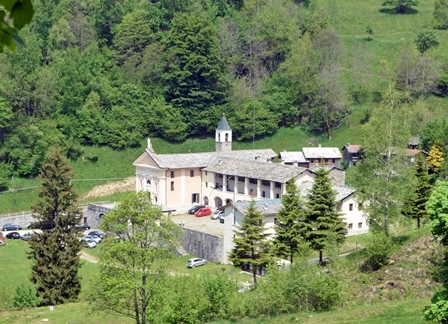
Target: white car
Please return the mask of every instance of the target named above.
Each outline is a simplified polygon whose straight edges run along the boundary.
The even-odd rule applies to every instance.
[[[188,268],[193,268],[197,266],[206,265],[206,260],[201,258],[193,258],[188,260],[187,265]]]
[[[102,241],[101,237],[94,235],[87,235],[82,239],[90,239],[94,241],[95,241],[96,244],[98,244]]]
[[[219,210],[217,210],[211,215],[211,219],[214,220],[220,219],[219,218],[222,214],[223,216],[223,211]]]
[[[87,238],[85,238],[81,241],[86,242],[83,244],[85,244],[87,248],[95,248],[97,244],[96,243],[94,240]]]

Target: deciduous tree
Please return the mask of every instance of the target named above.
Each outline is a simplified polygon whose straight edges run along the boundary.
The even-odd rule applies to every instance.
[[[384,0],[382,4],[382,6],[386,6],[390,5],[395,7],[397,12],[400,13],[404,13],[410,9],[411,7],[419,5],[418,4],[418,0]]]
[[[427,157],[427,161],[429,169],[434,173],[438,173],[440,170],[442,166],[445,159],[444,158],[443,150],[441,149],[439,145],[435,144],[431,147],[431,149]]]
[[[124,200],[107,215],[103,218],[100,228],[108,234],[103,243],[100,259],[100,276],[90,297],[96,308],[131,317],[139,324],[154,322],[160,315],[159,311],[163,308],[163,297],[168,289],[166,282],[168,275],[167,268],[170,258],[175,255],[179,234],[179,228],[169,219],[163,215],[160,207],[153,204],[149,192],[142,192],[129,194]]]
[[[341,215],[337,208],[338,203],[336,199],[336,193],[332,188],[332,183],[329,175],[329,171],[321,168],[316,171],[316,175],[312,187],[307,196],[307,200],[306,221],[312,229],[308,236],[308,240],[312,249],[319,252],[319,261],[323,262],[323,251],[326,247],[330,233],[337,236],[333,237],[338,244],[342,244],[345,240],[345,236],[347,233],[347,228],[341,217]]]
[[[422,31],[417,35],[415,39],[415,43],[416,47],[422,55],[431,49],[439,46],[439,43],[436,31],[435,31],[431,29],[427,29],[427,30]]]
[[[81,212],[76,205],[77,196],[73,190],[71,181],[73,176],[71,167],[57,146],[43,164],[40,175],[41,183],[39,191],[39,202],[32,208],[33,216],[36,220],[35,227],[41,228],[42,232],[35,233],[29,240],[30,248],[29,257],[32,261],[31,272],[31,282],[36,285],[37,294],[42,300],[42,305],[56,305],[76,300],[81,290],[81,279],[77,272],[81,265],[79,254],[81,247],[78,237],[78,230],[75,226],[81,218]]]
[[[263,221],[264,216],[261,213],[255,206],[255,200],[252,198],[246,213],[244,214],[242,224],[241,226],[237,226],[237,230],[234,231],[235,235],[233,241],[235,245],[229,255],[229,260],[236,266],[242,266],[249,265],[252,267],[252,271],[254,284],[258,283],[257,282],[256,274],[264,267],[272,261],[270,254],[270,243],[268,239],[269,234],[265,232],[265,227]]]
[[[280,257],[289,258],[290,262],[293,263],[294,257],[306,244],[307,232],[311,229],[306,220],[306,216],[304,208],[304,203],[301,198],[300,191],[298,190],[294,179],[287,181],[286,194],[282,196],[282,206],[278,213],[275,228],[276,235],[273,241],[273,247],[275,254]]]
[[[442,29],[447,29],[448,27],[448,1],[446,0],[435,0],[434,3],[434,8],[433,15],[436,25],[437,28]]]

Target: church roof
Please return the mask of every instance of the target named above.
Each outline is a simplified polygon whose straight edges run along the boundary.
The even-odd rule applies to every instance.
[[[221,156],[217,156],[212,159],[204,171],[214,172],[226,175],[231,175],[256,179],[285,183],[292,178],[297,176],[307,169],[296,166],[286,165],[278,163],[267,163],[266,160],[245,160],[236,158]]]
[[[218,125],[217,130],[231,130],[230,126],[224,114],[222,115],[224,116],[222,116]]]
[[[201,168],[206,167],[209,165],[213,158],[226,158],[234,157],[240,160],[247,161],[254,161],[258,160],[263,161],[271,160],[278,155],[271,149],[240,150],[224,152],[185,153],[183,154],[157,154],[147,149],[138,159],[134,161],[134,165],[137,165],[143,155],[148,155],[152,158],[159,168],[166,169],[193,168]]]

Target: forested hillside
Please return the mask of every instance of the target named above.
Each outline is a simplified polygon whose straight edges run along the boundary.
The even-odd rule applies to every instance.
[[[356,107],[367,105],[366,121],[370,109],[379,103],[389,84],[400,93],[400,100],[413,107],[418,104],[415,133],[419,133],[426,122],[432,120],[436,111],[430,105],[443,106],[448,82],[446,57],[439,57],[445,47],[441,40],[438,51],[434,42],[419,52],[413,40],[423,28],[445,28],[444,16],[433,18],[433,0],[422,0],[419,5],[403,13],[396,13],[394,8],[381,7],[382,1],[289,0],[101,0],[35,0],[34,5],[35,12],[32,23],[20,32],[26,45],[12,53],[0,55],[0,178],[37,175],[45,155],[55,142],[59,142],[67,156],[74,159],[82,154],[84,145],[107,146],[117,149],[135,146],[147,135],[175,142],[212,133],[221,114],[226,113],[237,139],[242,140],[272,135],[281,127],[302,127],[308,132],[325,133],[329,139],[334,131]],[[379,43],[376,38],[396,34],[401,38],[390,43]],[[398,30],[412,26],[405,38]],[[444,30],[433,37],[447,39]],[[442,2],[437,12],[447,11]]]

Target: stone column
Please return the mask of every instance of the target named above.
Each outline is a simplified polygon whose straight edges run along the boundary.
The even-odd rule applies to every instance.
[[[257,181],[257,191],[256,196],[257,198],[261,198],[261,182],[262,182],[259,178]]]
[[[223,186],[223,191],[227,191],[227,175],[223,175],[223,183],[222,188]]]
[[[248,179],[249,178],[245,177],[244,190],[244,195],[247,196],[249,195],[248,186]]]
[[[270,181],[270,192],[269,197],[270,199],[274,199],[275,198],[274,195],[274,182],[272,181]]]

